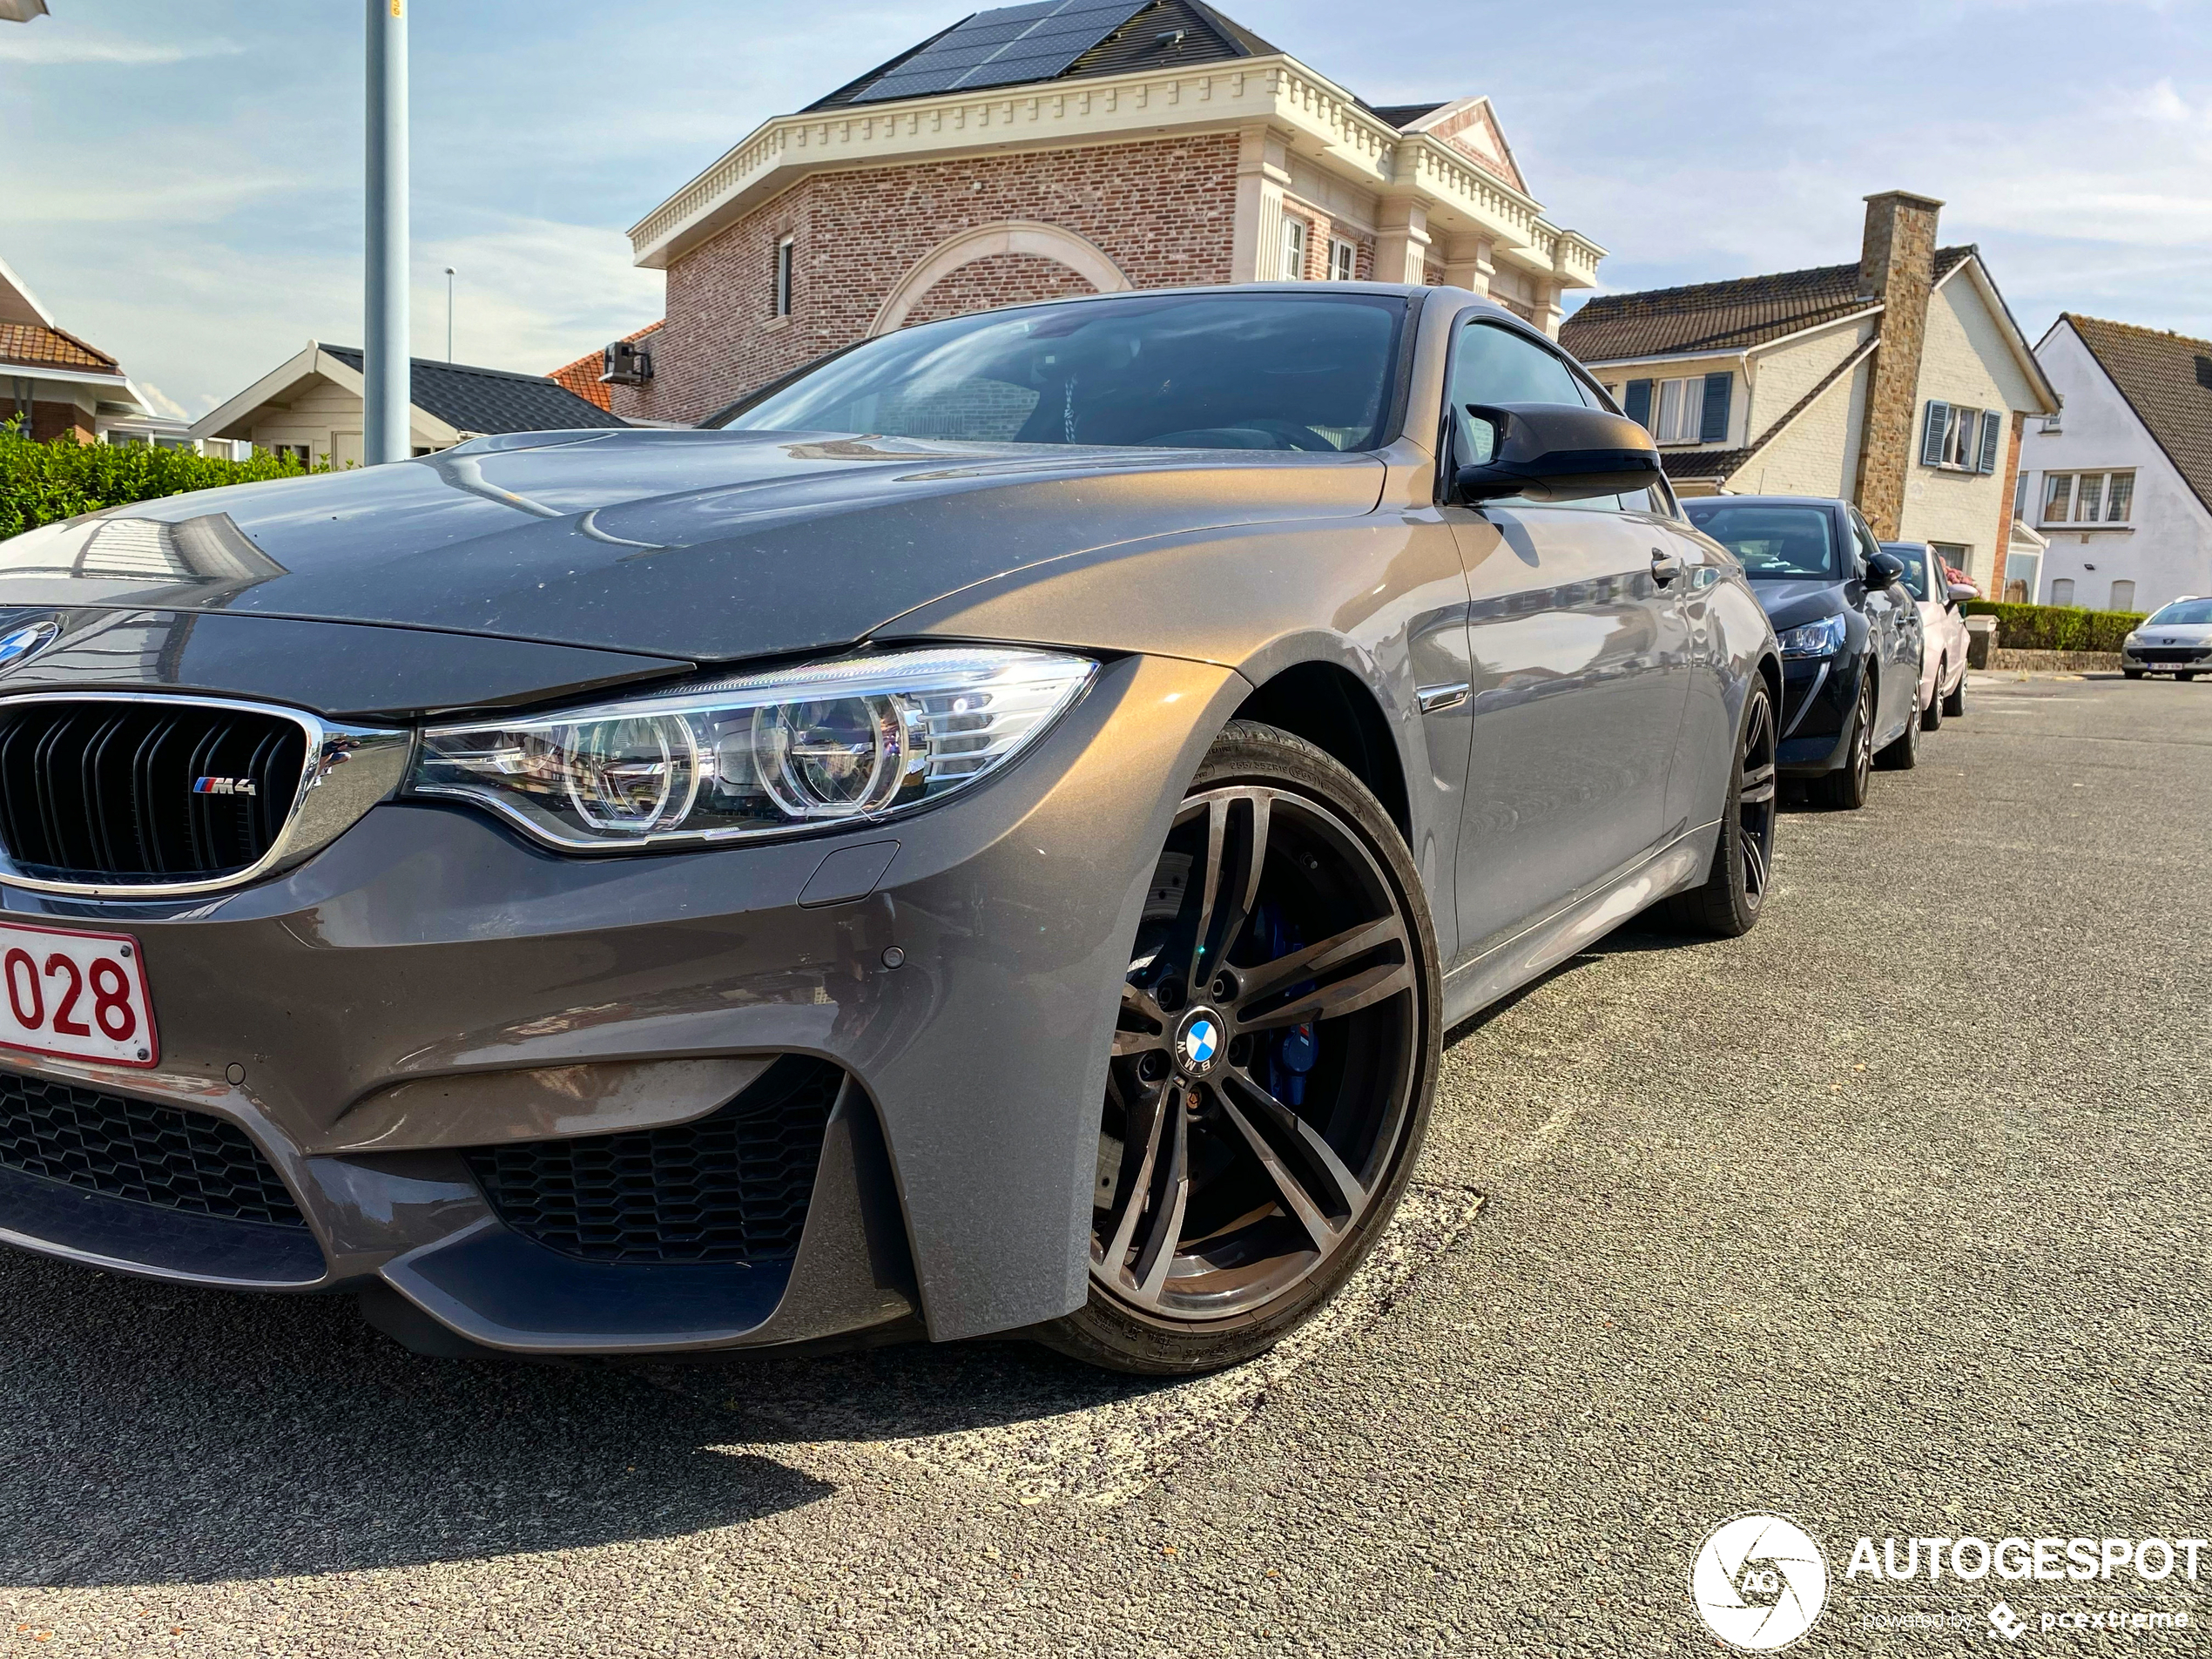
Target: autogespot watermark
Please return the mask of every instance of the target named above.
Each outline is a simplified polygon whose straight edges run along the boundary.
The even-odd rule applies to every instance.
[[[2188,1536],[2119,1538],[1926,1535],[1859,1537],[1851,1548],[1841,1583],[1987,1586],[1993,1582],[2190,1586],[2212,1576],[2212,1540]],[[1692,1562],[1689,1585],[1692,1602],[1707,1629],[1725,1645],[1746,1652],[1770,1652],[1788,1647],[1810,1632],[1829,1601],[1829,1568],[1819,1543],[1796,1521],[1778,1515],[1752,1513],[1726,1521],[1705,1535]],[[2003,1598],[1964,1610],[1868,1609],[1856,1615],[1856,1627],[1871,1632],[1971,1633],[2001,1645],[2041,1631],[2162,1635],[2192,1630],[2192,1614],[2187,1607],[2144,1608],[2112,1602],[2016,1610]]]

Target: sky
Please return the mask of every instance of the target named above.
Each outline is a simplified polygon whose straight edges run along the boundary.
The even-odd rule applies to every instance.
[[[1897,187],[1943,199],[1942,242],[1975,242],[2031,341],[2064,308],[2212,337],[2212,0],[1895,0],[1494,6],[1414,0],[1381,10],[1303,0],[1231,0],[1221,10],[1373,104],[1487,94],[1548,217],[1605,246],[1604,287],[1631,290],[1856,260],[1865,194]],[[197,417],[300,350],[307,341],[361,342],[362,4],[248,4],[239,0],[49,0],[53,16],[0,29],[0,253],[68,328],[111,353],[167,411]],[[660,315],[661,276],[633,268],[624,230],[763,120],[799,107],[965,14],[964,0],[851,0],[838,8],[718,0],[419,0],[412,5],[415,351],[445,354],[445,266],[455,267],[455,355],[462,361],[543,373]]]

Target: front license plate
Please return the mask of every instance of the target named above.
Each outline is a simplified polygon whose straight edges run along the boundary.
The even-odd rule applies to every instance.
[[[0,980],[4,980],[5,997],[0,997],[0,1047],[136,1067],[154,1066],[159,1055],[139,945],[130,934],[70,932],[14,923],[0,923]]]

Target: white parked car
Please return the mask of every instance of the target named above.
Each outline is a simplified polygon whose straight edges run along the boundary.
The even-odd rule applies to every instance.
[[[2128,679],[2139,679],[2148,673],[2171,673],[2176,680],[2193,680],[2199,672],[2212,673],[2212,597],[2185,597],[2166,604],[2146,619],[2121,642],[2122,674]]]
[[[1968,635],[1961,609],[1964,600],[1981,597],[1979,590],[1969,583],[1951,580],[1952,573],[1927,543],[1907,542],[1881,543],[1882,550],[1895,556],[1905,566],[1903,583],[1917,602],[1925,638],[1919,691],[1922,730],[1933,732],[1946,717],[1963,717]]]

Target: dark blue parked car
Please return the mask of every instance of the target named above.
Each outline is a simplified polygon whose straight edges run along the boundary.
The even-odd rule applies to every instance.
[[[1784,655],[1784,683],[1778,763],[1782,775],[1803,778],[1815,804],[1850,811],[1865,804],[1871,768],[1909,769],[1917,763],[1923,631],[1917,604],[1899,582],[1905,567],[1882,550],[1858,509],[1842,499],[1737,495],[1690,500],[1682,504],[1694,524],[1736,554],[1772,623]]]

